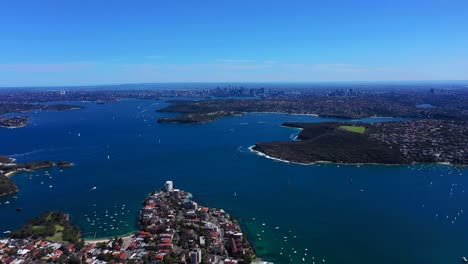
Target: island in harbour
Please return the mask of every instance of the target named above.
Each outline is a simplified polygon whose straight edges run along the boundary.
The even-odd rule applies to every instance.
[[[352,164],[367,164],[371,163],[382,164],[442,163],[458,165],[468,165],[468,125],[466,121],[443,120],[410,120],[412,121],[373,123],[356,123],[352,124],[335,122],[329,123],[285,123],[284,126],[303,129],[298,136],[298,141],[289,142],[262,142],[255,145],[251,149],[263,155],[281,160],[305,164],[320,162],[347,163]]]
[[[16,163],[15,159],[5,156],[0,155],[0,197],[10,195],[15,193],[19,191],[19,189],[13,181],[9,177],[16,173],[21,172],[25,172],[34,171],[40,169],[50,168],[55,166],[62,167],[72,167],[76,164],[66,161],[58,161],[56,164],[52,161],[37,161],[22,163]]]
[[[32,220],[15,232],[7,231],[10,237],[0,240],[0,261],[9,263],[13,261],[22,262],[95,263],[190,263],[241,264],[246,263],[268,264],[257,259],[253,250],[242,231],[236,219],[223,210],[201,206],[194,202],[190,193],[174,188],[172,181],[167,181],[163,190],[153,192],[147,196],[140,211],[140,229],[132,235],[106,239],[85,241],[79,238],[81,232],[77,227],[70,224],[68,215],[57,212],[46,212],[41,216]]]
[[[22,116],[13,116],[15,117],[10,117],[0,118],[0,127],[9,128],[18,128],[26,126],[28,122],[28,117]]]

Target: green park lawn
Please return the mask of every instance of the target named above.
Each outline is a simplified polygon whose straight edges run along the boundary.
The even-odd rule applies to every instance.
[[[340,126],[339,128],[344,130],[352,132],[359,133],[361,134],[365,132],[366,128],[363,126]]]

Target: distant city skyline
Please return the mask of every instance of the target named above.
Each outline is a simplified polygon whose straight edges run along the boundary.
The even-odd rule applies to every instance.
[[[0,2],[0,86],[65,86],[131,83],[198,82],[303,82],[468,80],[468,2],[459,0],[451,1],[393,1],[386,3],[368,0],[336,1],[199,1],[195,2],[161,1],[141,1],[131,4],[127,1],[31,1]]]

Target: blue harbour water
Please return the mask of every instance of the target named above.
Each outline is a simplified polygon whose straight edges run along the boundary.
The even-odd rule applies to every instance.
[[[0,232],[15,229],[27,220],[46,210],[60,210],[70,213],[74,224],[78,224],[85,232],[97,232],[97,237],[107,237],[135,231],[138,211],[145,196],[150,192],[161,187],[166,180],[173,180],[177,187],[192,192],[195,200],[204,205],[223,208],[237,217],[260,257],[278,264],[285,263],[333,263],[459,263],[461,257],[468,254],[468,193],[464,192],[468,184],[468,168],[439,165],[391,166],[364,165],[358,166],[326,164],[306,166],[275,161],[257,155],[247,149],[258,141],[291,140],[298,130],[281,127],[281,123],[288,121],[320,122],[334,120],[310,116],[278,114],[248,114],[241,117],[232,117],[201,125],[157,124],[156,118],[172,115],[153,111],[166,105],[163,101],[139,100],[124,100],[119,102],[103,104],[81,103],[86,109],[72,111],[31,113],[31,124],[21,129],[0,129],[0,153],[14,156],[19,162],[39,160],[67,160],[76,163],[75,168],[49,169],[50,176],[44,175],[47,170],[18,174],[11,177],[21,187],[16,199],[12,196],[0,199]],[[366,123],[390,119],[365,119]],[[18,207],[24,208],[22,212],[15,212]]]

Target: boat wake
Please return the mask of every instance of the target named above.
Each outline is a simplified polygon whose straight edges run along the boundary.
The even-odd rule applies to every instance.
[[[258,151],[254,149],[255,145],[253,145],[248,148],[251,152],[252,152],[258,155],[272,160],[281,162],[289,164],[307,165],[312,165],[313,163],[308,164],[306,163],[293,162],[286,160],[285,160],[270,156],[262,152]]]
[[[13,154],[9,155],[8,156],[15,159],[25,157],[27,156],[36,154],[52,150],[54,149],[38,149],[29,152]]]
[[[293,141],[299,141],[298,137],[299,135],[299,133],[295,133],[291,134],[289,138]]]
[[[249,151],[249,149],[248,149],[243,146],[239,146],[237,149],[238,152],[244,153]]]

